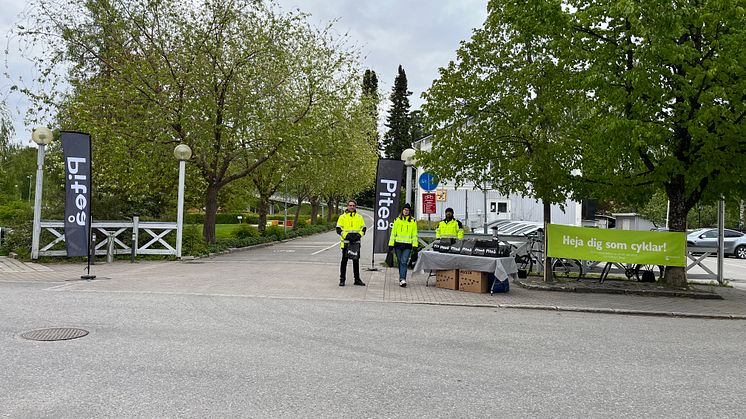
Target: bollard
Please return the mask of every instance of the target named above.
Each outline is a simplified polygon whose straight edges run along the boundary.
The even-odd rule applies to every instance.
[[[90,251],[91,257],[90,256],[91,261],[90,264],[95,266],[96,246],[96,234],[92,232],[91,241],[92,243]]]
[[[131,251],[130,258],[131,263],[135,263],[136,249],[137,245],[136,244],[136,235],[135,230],[133,230],[131,239]]]
[[[114,255],[114,240],[115,234],[113,233],[108,233],[107,252],[107,263],[113,263]]]

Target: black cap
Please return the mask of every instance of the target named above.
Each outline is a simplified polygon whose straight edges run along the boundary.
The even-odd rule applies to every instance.
[[[451,208],[446,208],[445,213],[451,212],[449,213],[453,214],[454,212],[455,211]]]
[[[407,209],[411,210],[411,205],[409,203],[405,203],[405,206],[404,204],[403,209]]]

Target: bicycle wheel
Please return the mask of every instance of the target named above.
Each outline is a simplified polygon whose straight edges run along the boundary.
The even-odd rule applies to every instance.
[[[518,270],[523,271],[527,274],[531,271],[533,266],[533,262],[529,254],[523,255],[516,255],[515,260]]]
[[[654,280],[648,282],[653,282],[657,280],[663,276],[663,267],[661,266],[650,264],[636,264],[634,271],[635,277],[638,281],[642,282],[645,277],[651,278]],[[655,272],[657,266],[659,273],[656,277]],[[652,278],[649,274],[645,274],[645,272],[649,272],[653,273]]]
[[[582,263],[578,260],[574,259],[563,259],[559,258],[553,260],[552,267],[552,273],[554,278],[558,280],[572,280],[570,279],[578,280],[582,277],[583,273]]]

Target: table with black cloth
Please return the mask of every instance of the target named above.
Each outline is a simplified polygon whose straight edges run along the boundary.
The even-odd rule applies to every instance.
[[[503,281],[509,278],[516,280],[518,269],[513,257],[498,257],[470,256],[457,254],[443,253],[432,251],[420,251],[413,271],[416,273],[424,271],[430,271],[460,269],[493,273],[497,279]],[[426,282],[426,286],[429,279]]]

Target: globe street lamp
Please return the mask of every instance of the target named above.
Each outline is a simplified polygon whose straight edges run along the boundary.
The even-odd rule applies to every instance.
[[[176,250],[176,256],[180,259],[182,255],[183,216],[184,196],[185,162],[192,157],[192,151],[188,145],[184,144],[178,144],[174,150],[174,156],[179,162],[178,198],[177,207],[177,227]]]
[[[46,127],[38,127],[32,130],[32,140],[38,145],[37,158],[37,166],[33,220],[32,251],[32,259],[38,259],[39,253],[39,243],[41,231],[40,221],[42,192],[43,168],[45,153],[45,147],[52,141],[53,137],[52,131]]]
[[[406,167],[406,184],[405,203],[409,203],[412,205],[411,199],[412,185],[412,173],[413,167],[416,163],[415,154],[417,151],[411,148],[407,148],[402,152],[401,156],[401,160],[403,160]]]

